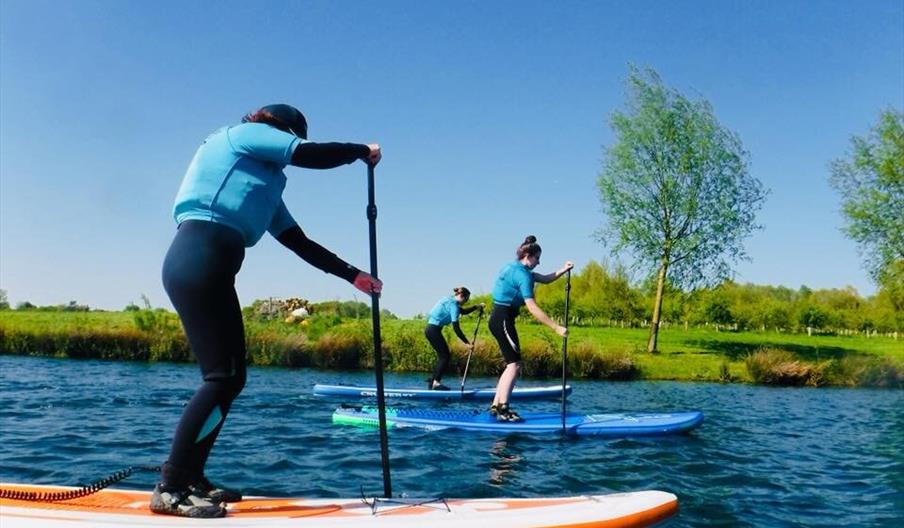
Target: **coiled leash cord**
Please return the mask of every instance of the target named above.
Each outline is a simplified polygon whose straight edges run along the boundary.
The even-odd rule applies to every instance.
[[[127,478],[137,471],[160,472],[160,466],[132,466],[113,473],[109,476],[81,488],[62,492],[39,492],[4,489],[0,488],[0,499],[41,502],[51,502],[64,501],[84,497],[95,493]]]

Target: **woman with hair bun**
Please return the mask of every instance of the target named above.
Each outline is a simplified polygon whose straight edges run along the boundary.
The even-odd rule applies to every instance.
[[[437,360],[432,377],[428,382],[428,389],[435,390],[449,390],[449,388],[441,383],[442,377],[450,361],[450,353],[449,348],[442,333],[442,327],[451,324],[455,333],[464,344],[470,346],[471,344],[463,333],[459,325],[460,315],[468,314],[476,310],[483,311],[485,305],[481,304],[465,308],[461,306],[470,299],[470,291],[464,286],[453,288],[453,294],[438,301],[429,314],[428,323],[425,329],[425,335],[428,341],[437,353]]]
[[[247,249],[255,245],[267,231],[279,242],[314,267],[345,280],[368,295],[380,295],[383,282],[351,265],[307,236],[289,212],[282,198],[288,179],[284,171],[286,165],[316,169],[330,169],[361,160],[375,166],[383,156],[378,144],[308,142],[306,117],[296,108],[285,104],[266,105],[244,117],[241,124],[224,127],[213,133],[199,146],[183,178],[172,212],[178,228],[164,260],[162,275],[164,287],[179,316],[189,344],[202,374],[201,384],[184,409],[173,436],[170,452],[151,497],[150,510],[155,513],[196,518],[213,518],[226,516],[225,504],[242,500],[242,493],[210,482],[205,474],[206,462],[235,400],[246,384],[247,366],[244,325],[235,283]]]
[[[534,236],[530,234],[516,250],[517,260],[507,264],[499,271],[492,293],[493,307],[489,320],[489,327],[501,350],[506,366],[498,381],[494,400],[489,411],[499,421],[522,421],[521,417],[509,407],[509,399],[521,369],[521,360],[520,345],[515,325],[515,321],[521,305],[525,305],[533,317],[553,330],[564,338],[567,334],[568,330],[551,319],[534,301],[534,284],[538,282],[544,284],[553,282],[573,268],[573,263],[567,260],[561,269],[545,275],[533,271],[539,264],[542,250]]]

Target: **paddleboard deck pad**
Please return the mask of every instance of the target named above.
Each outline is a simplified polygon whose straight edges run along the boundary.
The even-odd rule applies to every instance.
[[[283,527],[421,527],[442,528],[488,526],[493,528],[536,527],[647,527],[660,522],[678,512],[677,498],[672,494],[660,491],[645,491],[604,495],[545,498],[448,499],[426,501],[413,499],[385,500],[361,499],[247,498],[240,502],[228,505],[227,517],[219,519],[191,519],[150,513],[149,506],[150,492],[106,489],[87,497],[50,503],[0,499],[0,516],[3,528],[32,528],[52,526],[66,528],[93,527],[156,527],[165,526]],[[76,488],[0,484],[1,489],[37,492],[60,492]]]
[[[496,388],[479,388],[462,390],[453,388],[449,390],[436,390],[405,388],[384,388],[384,396],[388,399],[421,399],[440,400],[457,399],[492,400],[495,396]],[[319,396],[355,398],[374,398],[378,395],[376,387],[316,384],[313,389],[313,394]],[[513,391],[511,398],[520,400],[533,399],[549,399],[560,398],[562,393],[562,385],[555,386],[523,387],[516,387]],[[566,396],[572,392],[572,386],[566,385]]]
[[[561,413],[520,413],[524,422],[500,422],[486,411],[462,410],[410,409],[386,407],[387,426],[403,427],[407,426],[431,429],[459,429],[463,430],[511,433],[555,433],[563,431]],[[703,413],[698,411],[664,413],[628,413],[584,414],[566,413],[565,433],[571,435],[589,435],[607,437],[657,436],[684,433],[700,425],[703,420]],[[378,426],[378,412],[376,407],[342,406],[333,413],[333,422],[340,424]]]

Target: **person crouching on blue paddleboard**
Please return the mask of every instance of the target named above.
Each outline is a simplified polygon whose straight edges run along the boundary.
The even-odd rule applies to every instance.
[[[305,235],[281,199],[287,180],[283,170],[287,165],[324,170],[361,160],[374,165],[382,159],[379,144],[317,143],[307,141],[307,123],[301,111],[286,104],[267,105],[243,118],[241,124],[225,127],[211,134],[196,151],[177,194],[173,214],[179,228],[165,258],[162,273],[164,287],[181,320],[192,352],[200,365],[203,382],[184,409],[175,432],[169,457],[162,467],[160,481],[155,487],[150,504],[152,512],[189,517],[223,517],[226,513],[224,503],[241,500],[241,494],[213,484],[204,475],[206,461],[233,402],[246,384],[246,349],[241,309],[234,285],[247,247],[254,246],[266,231],[308,263],[327,273],[342,277],[364,293],[380,294],[382,282],[350,265]]]
[[[509,399],[521,370],[521,360],[520,345],[515,325],[515,321],[521,305],[525,305],[534,318],[552,329],[563,338],[567,335],[568,330],[551,319],[534,301],[534,287],[535,281],[544,284],[554,282],[574,266],[571,261],[566,262],[562,268],[551,274],[543,275],[533,271],[540,262],[541,248],[537,243],[536,237],[531,235],[526,238],[516,251],[517,260],[506,264],[500,271],[496,279],[492,293],[493,306],[488,325],[501,350],[506,366],[498,381],[495,396],[489,411],[499,421],[522,421],[521,417],[509,407]]]
[[[461,330],[459,323],[460,315],[465,315],[477,310],[483,311],[484,304],[467,307],[461,306],[467,303],[470,297],[470,292],[465,286],[453,288],[453,295],[441,299],[431,310],[428,317],[428,323],[424,332],[427,339],[436,352],[437,360],[432,377],[428,382],[428,389],[437,390],[451,390],[441,383],[442,377],[450,361],[450,351],[442,332],[442,328],[446,325],[451,324],[454,332],[467,347],[471,344]]]

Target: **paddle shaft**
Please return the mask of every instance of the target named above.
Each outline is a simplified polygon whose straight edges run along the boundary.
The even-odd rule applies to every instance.
[[[379,422],[379,427],[384,490],[384,498],[392,498],[388,445],[388,440],[386,419],[381,336],[380,327],[380,319],[379,296],[371,291],[371,303],[373,334],[374,356]],[[375,201],[374,166],[368,162],[368,197],[367,216],[369,224],[370,272],[374,279],[378,279],[376,237],[376,225],[377,209]]]
[[[567,334],[563,337],[562,354],[562,387],[561,400],[562,430],[563,434],[566,433],[566,413],[567,401],[566,394],[567,372],[567,344],[568,338]],[[565,300],[564,317],[565,327],[567,332],[569,321],[569,307],[571,283],[571,270],[569,269],[566,273]]]
[[[477,324],[476,324],[473,336],[469,347],[469,351],[464,372],[461,383],[461,392],[463,393],[468,371],[469,365],[474,348],[476,344],[476,338],[482,317],[483,317],[483,311],[481,310],[478,316]]]

